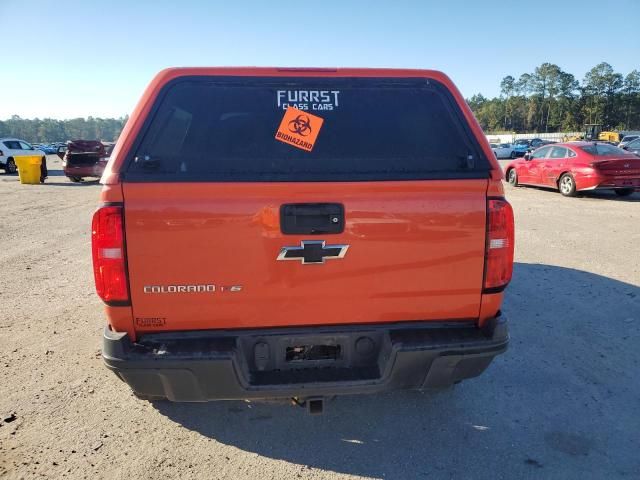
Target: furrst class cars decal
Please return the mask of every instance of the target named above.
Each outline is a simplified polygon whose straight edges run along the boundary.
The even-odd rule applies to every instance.
[[[339,97],[340,91],[336,90],[277,90],[277,108],[284,110],[293,106],[299,110],[327,111],[336,109],[339,105]]]

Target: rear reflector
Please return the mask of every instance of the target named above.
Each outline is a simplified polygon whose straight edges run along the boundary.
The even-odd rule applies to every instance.
[[[504,248],[508,246],[508,240],[503,238],[501,239],[490,239],[489,248],[490,249]]]
[[[502,291],[508,284],[512,278],[514,247],[514,220],[512,206],[505,199],[489,199],[487,206],[487,233],[484,286],[484,293],[492,293]]]
[[[129,298],[124,253],[123,214],[122,206],[115,206],[111,205],[99,208],[94,214],[92,224],[92,250],[96,291],[101,299],[108,304],[128,302]]]

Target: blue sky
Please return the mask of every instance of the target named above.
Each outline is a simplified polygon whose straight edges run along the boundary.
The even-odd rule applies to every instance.
[[[243,1],[137,0],[0,0],[0,17],[3,21],[0,85],[0,120],[16,114],[26,118],[94,116],[115,117],[130,113],[147,83],[157,71],[169,66],[253,65],[264,66],[338,66],[435,68],[447,73],[467,97],[479,92],[489,97],[499,94],[499,81],[508,73],[517,77],[545,61],[555,63],[581,80],[588,69],[604,60],[623,74],[640,67],[640,37],[637,20],[640,16],[640,0],[617,0],[613,3],[587,0],[473,1],[329,1],[249,2]]]

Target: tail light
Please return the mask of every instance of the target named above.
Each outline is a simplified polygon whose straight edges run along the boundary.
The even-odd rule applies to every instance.
[[[489,199],[487,206],[487,230],[484,287],[484,293],[495,293],[504,290],[512,278],[514,247],[514,220],[512,206],[505,199]]]
[[[129,302],[129,294],[126,270],[124,236],[123,225],[123,206],[108,205],[100,208],[95,212],[92,222],[92,250],[95,282],[98,295],[106,304],[120,304]]]

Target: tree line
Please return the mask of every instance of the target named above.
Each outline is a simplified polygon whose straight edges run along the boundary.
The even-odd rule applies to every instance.
[[[521,133],[564,132],[582,131],[585,123],[597,123],[610,130],[640,130],[640,71],[635,69],[626,75],[614,71],[610,64],[603,62],[589,70],[580,83],[571,73],[563,71],[557,64],[545,63],[535,68],[532,73],[524,73],[517,79],[509,74],[503,78],[500,85],[500,96],[489,99],[480,94],[474,95],[467,101],[485,132],[496,133],[500,131]]]
[[[115,119],[111,118],[96,118],[92,117],[63,120],[49,119],[24,119],[14,114],[9,120],[0,121],[0,137],[14,137],[34,143],[59,142],[76,139],[116,141],[128,118],[127,116]]]
[[[533,72],[521,74],[518,79],[510,75],[503,77],[500,86],[500,96],[489,99],[480,94],[474,95],[467,101],[485,132],[505,132],[528,133],[582,131],[584,123],[597,123],[610,130],[640,130],[640,71],[635,69],[626,75],[614,71],[611,65],[604,62],[593,67],[580,82],[570,73],[563,71],[557,64],[545,63],[535,68]],[[117,139],[128,118],[79,118],[64,120],[48,119],[24,119],[15,115],[0,123],[0,137],[16,137],[35,143],[62,141],[73,139],[94,139],[113,141]]]

